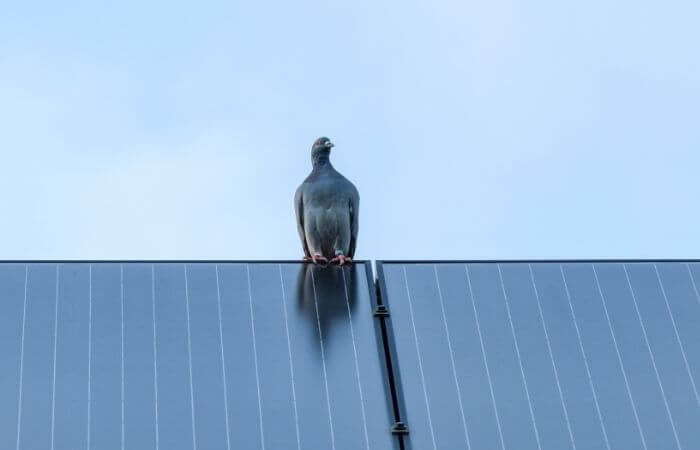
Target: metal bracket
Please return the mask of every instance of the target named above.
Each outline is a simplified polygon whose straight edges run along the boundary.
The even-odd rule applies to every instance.
[[[385,305],[377,305],[375,309],[373,315],[376,317],[386,317],[390,316],[390,313],[388,309]]]
[[[405,435],[409,433],[408,427],[402,422],[399,421],[394,424],[391,428],[391,433],[397,435]]]

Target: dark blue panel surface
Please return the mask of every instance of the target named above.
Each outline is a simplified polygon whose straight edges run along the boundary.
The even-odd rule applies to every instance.
[[[700,333],[700,298],[697,291],[699,270],[695,263],[467,263],[384,263],[379,265],[380,286],[384,301],[390,305],[395,370],[400,374],[401,417],[409,423],[409,448],[596,449],[641,448],[651,449],[700,448],[700,400],[697,395]]]
[[[543,313],[539,294],[534,283],[534,275],[529,264],[505,264],[500,266],[504,286],[511,314],[514,332],[518,342],[522,360],[523,371],[528,383],[533,412],[537,420],[538,433],[542,448],[555,448],[566,449],[572,447],[573,435],[568,418],[568,411],[564,401],[556,363],[553,358],[549,333],[543,318]]]
[[[356,355],[357,343],[353,331],[351,318],[353,313],[357,314],[357,296],[352,294],[348,290],[346,278],[357,275],[349,270],[334,268],[327,269],[308,267],[314,287],[315,310],[320,328],[319,346],[322,342],[322,363],[325,367],[329,403],[331,408],[334,427],[335,449],[365,449],[373,443],[368,442],[366,408],[360,382]],[[337,405],[344,405],[341,409]],[[365,308],[366,313],[371,312]]]
[[[532,406],[526,377],[521,368],[521,356],[519,352],[518,341],[514,338],[507,301],[504,294],[499,265],[481,264],[468,267],[469,281],[472,287],[472,297],[475,304],[483,338],[486,358],[490,366],[495,398],[501,420],[501,425],[505,447],[536,448],[538,437],[536,421],[532,414]]]
[[[192,355],[192,371],[195,424],[198,447],[215,450],[227,448],[226,408],[224,392],[224,375],[222,361],[222,348],[219,308],[220,302],[216,267],[212,264],[194,264],[187,267],[187,279]]]
[[[368,265],[362,263],[343,268],[293,263],[112,263],[0,264],[0,338],[0,395],[0,446],[19,449],[221,449],[398,449],[398,440],[391,433],[390,395],[384,369],[383,344],[377,335]]]
[[[20,366],[24,318],[26,265],[21,264],[0,265],[0,307],[2,311],[0,318],[0,396],[3,400],[0,404],[0,448],[15,448],[17,436],[17,426],[20,386]]]
[[[616,342],[616,337],[608,323],[605,304],[591,264],[565,264],[562,268],[573,310],[574,317],[577,322],[581,338],[581,345],[588,362],[592,383],[596,391],[599,411],[605,428],[607,440],[611,448],[631,447],[639,448],[643,446],[643,433],[636,420],[637,415],[636,407],[625,383],[626,371],[617,356],[618,348]]]
[[[119,264],[93,264],[91,268],[91,307],[90,312],[91,318],[90,401],[90,448],[109,450],[121,449],[122,411],[122,304],[123,297],[122,268]]]
[[[685,345],[679,338],[676,324],[661,282],[654,264],[626,264],[625,269],[630,283],[634,301],[638,311],[650,357],[655,367],[655,374],[664,398],[664,405],[672,424],[680,448],[700,448],[700,431],[697,426],[700,421],[700,403],[696,394],[697,390],[691,374],[685,350]]]
[[[217,266],[215,270],[218,274],[221,309],[222,313],[223,340],[222,347],[224,355],[222,366],[225,373],[225,384],[224,397],[227,407],[225,411],[228,417],[231,448],[248,448],[255,449],[262,448],[262,437],[258,383],[257,358],[254,351],[254,341],[250,311],[250,302],[248,278],[248,268],[243,264],[226,264]]]
[[[54,264],[29,265],[27,285],[26,314],[24,325],[24,337],[21,384],[20,391],[21,398],[18,431],[19,448],[23,450],[51,448],[54,396],[53,381],[54,353],[56,338],[57,290],[58,266]]]
[[[421,354],[420,343],[416,340],[411,320],[411,312],[408,301],[408,293],[403,267],[399,265],[384,265],[383,270],[385,281],[383,300],[385,304],[389,302],[392,309],[391,321],[393,325],[393,336],[397,353],[394,357],[396,365],[402,381],[404,411],[402,417],[411,427],[410,442],[415,449],[432,449],[436,448],[434,426],[430,400],[427,395],[427,389]],[[454,415],[458,415],[459,411],[454,406],[451,411]],[[461,430],[453,430],[456,434]],[[394,304],[400,305],[394,309]]]
[[[397,442],[389,433],[389,413],[382,379],[377,339],[375,334],[365,268],[361,265],[342,269],[335,267],[322,268],[309,265],[283,264],[250,266],[252,294],[265,292],[269,307],[262,309],[256,301],[253,313],[256,332],[262,397],[262,414],[267,448],[313,448],[350,449],[395,448]],[[269,383],[277,383],[279,394],[274,400],[265,400]],[[272,340],[261,333],[272,334],[279,326],[285,331],[281,339]],[[271,428],[287,435],[286,439],[268,437]]]
[[[310,445],[318,445],[324,448],[333,448],[335,439],[332,413],[327,390],[327,372],[321,357],[321,344],[317,322],[314,288],[309,272],[285,265],[282,269],[282,278],[280,282],[280,300],[288,325],[290,373],[294,372],[294,394],[296,398],[296,414],[298,418],[299,434],[299,445],[302,449]]]
[[[587,355],[582,343],[580,330],[560,264],[531,264],[533,286],[537,291],[542,312],[541,317],[543,328],[547,330],[552,356],[552,364],[556,368],[561,389],[560,399],[562,403],[562,413],[571,431],[571,448],[606,449],[605,428],[599,413],[598,396],[589,376],[590,368]]]
[[[687,358],[688,369],[692,377],[693,389],[693,394],[699,403],[697,388],[700,383],[700,345],[696,345],[700,342],[700,301],[690,264],[677,264],[664,264],[656,265],[661,285],[678,334],[678,338],[682,344]]]
[[[595,264],[595,270],[610,320],[610,324],[614,333],[629,387],[629,392],[638,416],[644,438],[648,448],[666,448],[673,441],[672,449],[676,441],[670,418],[665,409],[665,403],[645,341],[643,328],[640,322],[627,278],[622,264]]]
[[[158,418],[157,429],[160,447],[170,449],[193,449],[195,445],[195,429],[192,391],[190,334],[185,275],[186,266],[182,264],[157,264],[154,269],[156,339],[157,387],[157,404]]]
[[[56,337],[54,404],[53,442],[52,447],[56,449],[64,449],[87,448],[88,436],[90,374],[90,335],[89,322],[91,297],[90,292],[90,266],[86,264],[60,264],[58,268],[57,324]]]
[[[493,392],[482,347],[480,328],[476,326],[475,305],[472,301],[464,265],[446,265],[435,268],[438,275],[436,279],[439,284],[439,299],[444,306],[445,332],[449,331],[451,345],[453,349],[454,369],[457,380],[454,384],[461,392],[461,405],[465,413],[465,421],[468,425],[469,440],[472,448],[501,448],[500,418],[495,413]]]
[[[151,264],[123,264],[123,319],[124,353],[124,444],[127,449],[156,448],[156,404],[154,351],[155,347],[154,320],[154,287]]]

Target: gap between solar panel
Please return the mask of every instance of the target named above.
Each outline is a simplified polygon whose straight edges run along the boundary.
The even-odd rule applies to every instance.
[[[382,261],[376,262],[377,278],[373,281],[374,287],[374,299],[375,307],[373,315],[379,322],[383,350],[385,358],[385,362],[384,367],[386,371],[385,378],[388,382],[388,387],[390,391],[394,422],[390,429],[391,433],[397,437],[399,441],[399,445],[401,450],[405,449],[404,436],[409,435],[409,429],[407,425],[403,420],[400,412],[404,409],[399,392],[401,384],[399,375],[395,368],[392,358],[392,354],[395,354],[395,350],[393,340],[388,337],[393,335],[390,318],[391,314],[387,303],[387,299],[383,298],[382,292],[385,291],[384,283],[385,283],[382,267]]]

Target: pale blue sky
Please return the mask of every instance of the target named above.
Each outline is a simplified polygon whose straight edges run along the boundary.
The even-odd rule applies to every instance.
[[[294,259],[302,256],[292,209],[293,191],[310,170],[309,149],[316,136],[327,135],[337,144],[331,157],[336,167],[357,185],[362,196],[358,258],[464,258],[700,257],[700,55],[700,3],[692,1],[597,0],[572,2],[551,0],[431,1],[278,2],[274,1],[125,2],[84,1],[40,1],[3,4],[0,14],[0,258],[157,258]]]

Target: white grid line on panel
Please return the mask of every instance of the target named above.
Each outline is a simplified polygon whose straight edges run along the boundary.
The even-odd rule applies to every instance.
[[[332,449],[335,450],[335,439],[331,408],[330,401],[330,397],[328,385],[327,373],[325,357],[325,352],[322,333],[316,288],[313,269],[311,269],[312,284],[318,329],[319,333],[320,347],[322,360],[322,364],[324,383],[325,387],[330,429],[331,433],[331,437]]]
[[[660,389],[666,410],[672,429],[677,448],[681,450],[681,447],[674,422],[663,386],[660,377],[656,363],[655,358],[651,349],[643,319],[642,319],[636,298],[636,295],[632,286],[626,264],[622,264],[633,301],[636,313],[641,326],[644,339],[652,364],[655,373],[656,379]]]
[[[253,341],[253,348],[254,364],[256,377],[256,381],[258,404],[259,420],[260,426],[261,448],[265,450],[264,429],[262,413],[261,395],[259,375],[256,340],[253,309],[252,290],[250,272],[249,264],[246,264],[246,268],[248,289],[249,303],[251,323],[251,329]]]
[[[469,292],[475,318],[483,360],[488,380],[492,404],[494,411],[502,450],[505,450],[505,445],[500,420],[496,403],[494,390],[489,368],[479,320],[475,302],[469,269],[467,264],[464,264]]]
[[[228,399],[227,382],[224,346],[222,319],[221,297],[220,290],[219,267],[216,263],[215,268],[217,295],[218,321],[220,343],[220,347],[222,370],[223,396],[225,416],[225,421],[227,450],[231,450],[230,441],[230,427],[229,422]]]
[[[91,400],[92,392],[91,388],[92,380],[92,309],[92,263],[89,266],[89,292],[88,301],[89,299],[88,308],[88,385],[87,404],[88,402],[87,411],[87,450],[91,450]]]
[[[529,271],[538,309],[539,314],[544,333],[549,356],[551,361],[555,379],[560,400],[571,444],[573,450],[576,450],[576,447],[567,408],[561,386],[557,367],[554,359],[549,336],[540,300],[539,292],[537,288],[531,264],[528,264]]]
[[[157,345],[156,314],[155,289],[155,273],[154,264],[151,264],[151,283],[152,305],[153,331],[153,347],[154,369],[154,406],[155,428],[155,442],[156,450],[159,450],[159,425],[158,402],[158,392],[157,359]]]
[[[292,392],[293,407],[295,420],[295,425],[297,444],[297,449],[301,450],[300,434],[296,395],[295,380],[291,347],[291,341],[289,332],[286,302],[286,293],[284,285],[282,270],[282,266],[280,263],[278,266],[281,286],[282,302],[285,324],[285,328],[288,347],[288,352],[290,369],[290,373]]]
[[[586,355],[576,316],[574,310],[568,285],[561,263],[559,266],[564,287],[568,303],[572,317],[579,345],[583,358],[583,360],[589,384],[593,397],[597,414],[607,449],[611,450],[607,433],[600,408],[596,391],[593,382],[587,356]]]
[[[196,430],[195,419],[193,385],[192,357],[191,340],[190,314],[189,293],[187,269],[187,264],[183,264],[184,282],[185,293],[186,319],[187,342],[188,356],[189,389],[190,393],[191,416],[192,438],[192,444],[193,450],[197,450],[196,439]]]
[[[644,449],[647,449],[646,441],[639,418],[635,402],[631,391],[623,361],[622,362],[621,354],[613,327],[611,321],[607,307],[606,301],[599,280],[594,264],[591,264],[597,289],[599,293],[608,325],[614,345],[618,361],[623,377],[625,384],[628,397],[632,407],[636,423]]]
[[[24,348],[25,336],[26,314],[28,283],[28,264],[25,264],[24,296],[23,303],[22,326],[20,349],[19,387],[18,400],[17,411],[18,409],[17,418],[16,449],[19,450],[20,446],[21,420],[22,407],[23,385]]]
[[[504,297],[507,315],[512,335],[517,358],[529,409],[530,415],[538,449],[542,450],[539,434],[530,395],[524,370],[518,342],[511,314],[508,297],[506,291],[504,283],[500,264],[497,264],[498,273],[501,286]]]
[[[665,303],[667,311],[671,320],[675,336],[681,352],[686,371],[688,375],[697,404],[700,406],[700,398],[687,358],[684,346],[680,338],[676,323],[671,310],[666,291],[665,289],[658,270],[657,264],[653,264],[656,275]]]
[[[471,450],[471,444],[463,406],[461,389],[458,380],[456,371],[456,367],[449,329],[446,318],[446,314],[444,305],[444,301],[437,270],[437,265],[433,264],[434,273],[436,282],[441,309],[442,316],[448,347],[452,369],[453,377],[455,384],[460,412],[467,448]]]
[[[700,294],[698,290],[698,288],[695,281],[690,268],[690,264],[686,263],[686,267],[690,278],[691,283],[697,299],[698,303],[700,303]]]
[[[359,396],[360,398],[361,412],[363,424],[363,428],[366,445],[367,450],[371,449],[368,434],[363,392],[361,383],[357,347],[356,349],[355,336],[353,322],[351,311],[346,279],[344,267],[340,267],[342,275],[347,310],[353,347],[355,368],[357,379]]]
[[[437,450],[429,402],[426,385],[422,363],[422,359],[415,323],[410,291],[407,279],[406,266],[403,264],[403,272],[407,296],[409,307],[409,311],[417,355],[422,385],[428,420],[428,423],[434,450]]]
[[[125,379],[124,336],[124,277],[123,264],[120,264],[120,327],[121,365],[120,369],[121,381],[120,389],[121,403],[121,450],[125,450]]]
[[[54,326],[53,366],[52,373],[52,390],[51,413],[51,423],[50,434],[51,450],[54,450],[55,438],[55,416],[56,394],[56,378],[57,356],[58,323],[59,288],[60,270],[59,264],[56,264],[55,293],[55,303]]]

